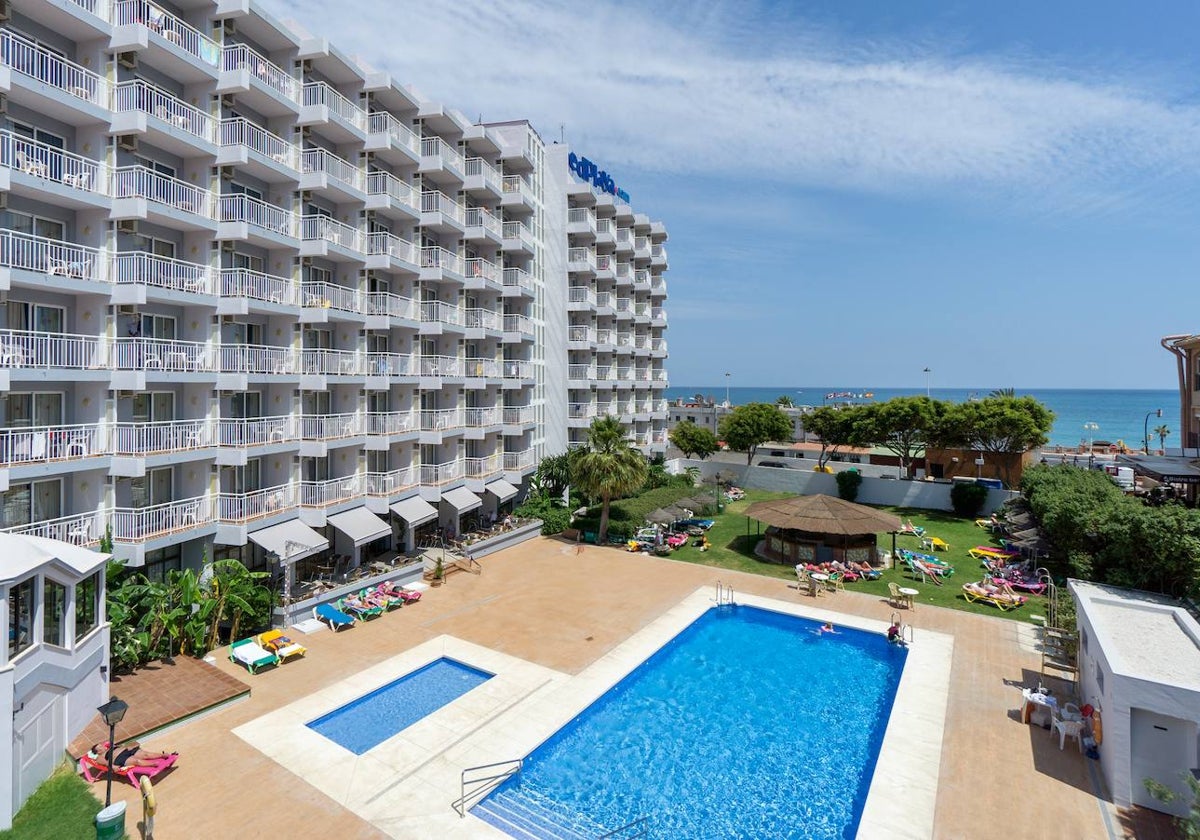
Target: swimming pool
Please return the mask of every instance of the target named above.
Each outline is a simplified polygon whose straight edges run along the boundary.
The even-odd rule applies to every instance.
[[[308,727],[359,756],[489,679],[494,675],[448,658],[442,657],[422,667],[307,723]]]
[[[556,831],[594,837],[646,816],[654,836],[678,838],[741,837],[851,838],[856,833],[907,652],[888,644],[881,635],[843,629],[833,635],[816,633],[819,623],[753,607],[712,608],[530,754],[520,777],[515,777],[478,804],[471,813],[517,837],[522,824],[534,837]]]

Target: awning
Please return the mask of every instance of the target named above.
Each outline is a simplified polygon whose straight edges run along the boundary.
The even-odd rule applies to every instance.
[[[390,510],[412,527],[416,527],[438,517],[438,509],[419,497],[411,497],[390,506]]]
[[[329,548],[329,543],[321,534],[298,520],[292,520],[249,533],[248,538],[269,553],[277,556],[281,562],[291,563]]]
[[[441,500],[448,503],[455,508],[458,514],[462,514],[482,506],[482,500],[476,495],[464,487],[459,487],[442,494]]]
[[[513,498],[518,492],[517,488],[506,481],[502,480],[495,480],[485,485],[485,491],[492,493],[501,503]]]
[[[327,520],[329,524],[353,540],[356,547],[391,534],[391,526],[383,519],[369,511],[364,507],[359,507],[348,511],[329,516]]]

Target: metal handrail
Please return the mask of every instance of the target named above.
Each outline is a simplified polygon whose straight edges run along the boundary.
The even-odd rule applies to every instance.
[[[461,785],[460,790],[461,794],[459,798],[452,803],[452,807],[463,818],[466,814],[466,803],[485,791],[489,792],[515,775],[519,776],[522,772],[524,759],[520,758],[471,767],[462,770],[460,775]],[[488,770],[505,766],[509,767],[506,772],[493,774],[476,778],[468,779],[467,775],[475,771]],[[473,785],[471,791],[467,790],[468,785]]]
[[[638,818],[626,824],[600,836],[596,840],[615,840],[620,835],[621,840],[635,840],[639,838],[647,836],[649,829],[648,821],[651,818],[647,815]],[[623,832],[636,830],[636,833],[628,834],[623,834]]]
[[[734,604],[734,599],[733,589],[731,585],[724,584],[721,580],[716,581],[716,590],[715,601],[718,606]]]

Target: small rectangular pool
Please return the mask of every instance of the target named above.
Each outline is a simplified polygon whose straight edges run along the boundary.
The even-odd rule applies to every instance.
[[[443,657],[307,723],[308,727],[357,755],[362,754],[490,679],[494,675]]]

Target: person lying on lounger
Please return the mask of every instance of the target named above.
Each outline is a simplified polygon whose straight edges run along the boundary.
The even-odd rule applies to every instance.
[[[120,747],[114,747],[112,766],[119,768],[125,768],[133,766],[144,766],[151,767],[155,766],[164,759],[169,758],[178,753],[144,751],[136,741],[131,741]],[[103,762],[107,760],[108,742],[102,742],[94,745],[89,752],[89,757],[96,761]]]

